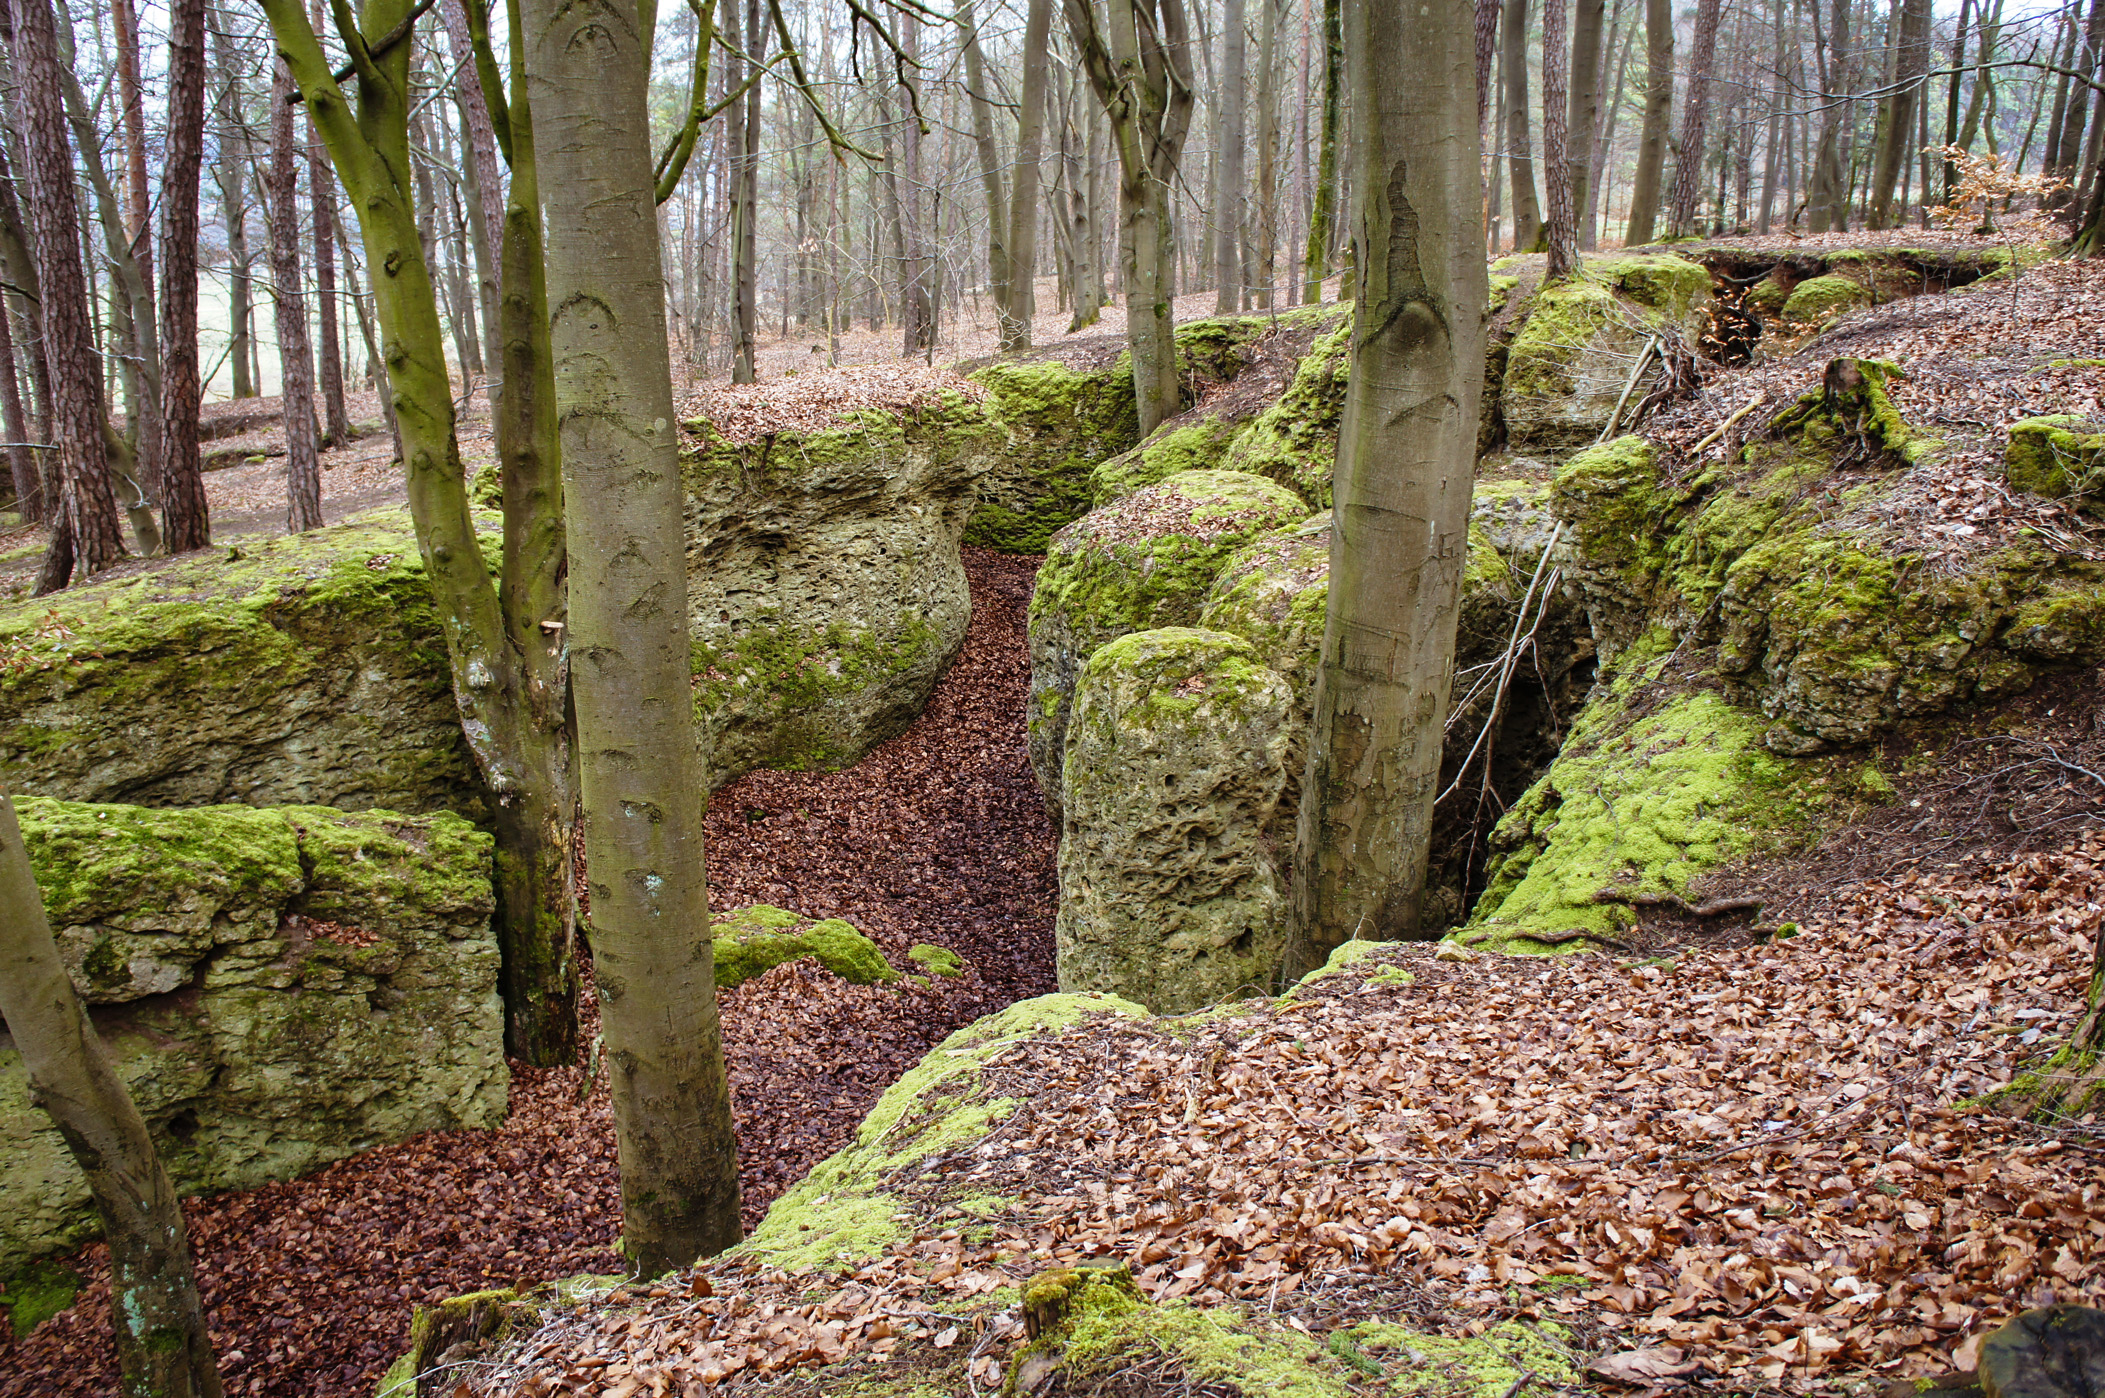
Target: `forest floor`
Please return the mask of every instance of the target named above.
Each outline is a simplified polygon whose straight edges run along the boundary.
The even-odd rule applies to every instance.
[[[1029,683],[1023,623],[1037,560],[965,550],[975,609],[963,651],[917,723],[849,771],[831,774],[756,772],[714,795],[707,824],[711,904],[718,912],[765,901],[815,917],[846,917],[903,967],[911,944],[929,942],[959,953],[966,973],[921,987],[853,986],[810,964],[783,965],[720,997],[741,1145],[743,1203],[751,1227],[776,1195],[844,1143],[881,1092],[954,1029],[1018,999],[1050,991],[1055,841],[1023,747],[1022,708]],[[499,1130],[438,1132],[362,1154],[295,1181],[186,1203],[191,1243],[229,1395],[363,1398],[404,1346],[411,1307],[488,1286],[618,1271],[619,1188],[604,1077],[586,1088],[577,1068],[540,1071],[514,1065],[508,1122]],[[99,1243],[63,1260],[88,1281],[76,1304],[18,1344],[0,1340],[0,1396],[113,1394],[106,1251]]]

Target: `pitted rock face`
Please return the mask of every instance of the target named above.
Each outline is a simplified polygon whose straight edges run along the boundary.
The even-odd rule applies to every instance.
[[[494,1126],[504,1118],[508,1085],[497,984],[499,953],[491,927],[490,838],[454,815],[351,814],[319,807],[211,807],[178,812],[19,798],[20,819],[61,953],[180,1191],[250,1188],[428,1130]],[[97,1230],[88,1188],[48,1116],[32,1105],[21,1057],[0,1037],[0,1275],[12,1275],[25,1260],[74,1246]]]
[[[1244,543],[1306,517],[1307,507],[1293,493],[1260,477],[1234,471],[1192,471],[1139,490],[1085,516],[1056,535],[1039,574],[1030,612],[1031,696],[1027,712],[1029,747],[1034,769],[1049,806],[1057,811],[1068,714],[1077,673],[1100,646],[1134,631],[1195,623],[1219,572]]]
[[[1265,835],[1288,780],[1285,762],[1293,697],[1285,680],[1260,664],[1250,644],[1220,632],[1174,627],[1131,633],[1096,650],[1081,673],[1066,756],[1056,948],[1062,990],[1111,992],[1165,1013],[1267,992],[1284,944],[1285,896]]]

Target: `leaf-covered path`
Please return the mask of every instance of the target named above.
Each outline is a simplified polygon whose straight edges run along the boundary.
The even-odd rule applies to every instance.
[[[781,1190],[845,1141],[878,1094],[953,1029],[1014,1000],[1052,989],[1053,836],[1025,754],[1020,714],[1029,676],[1022,629],[1036,560],[966,550],[975,611],[964,649],[918,722],[847,773],[756,773],[715,795],[708,828],[712,905],[720,911],[761,901],[855,922],[902,968],[913,943],[944,945],[964,958],[966,974],[921,987],[853,986],[807,964],[782,966],[722,997],[740,1129],[744,1199],[749,1226]],[[618,1233],[619,1191],[603,1080],[579,1101],[580,1071],[514,1067],[510,1119],[501,1130],[433,1133],[356,1157],[297,1181],[188,1203],[200,1282],[230,1395],[364,1398],[404,1345],[411,1307],[480,1288],[622,1268],[610,1245]],[[75,1306],[17,1345],[0,1339],[0,1396],[114,1395],[105,1252],[98,1244],[65,1261],[90,1281]]]

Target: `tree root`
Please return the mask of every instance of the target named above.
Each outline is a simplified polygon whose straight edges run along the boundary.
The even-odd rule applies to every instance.
[[[1691,904],[1677,895],[1660,893],[1620,894],[1604,890],[1595,894],[1592,901],[1597,904],[1622,904],[1634,907],[1661,907],[1685,916],[1703,919],[1736,912],[1753,912],[1758,916],[1768,900],[1752,896],[1725,897],[1700,904]]]

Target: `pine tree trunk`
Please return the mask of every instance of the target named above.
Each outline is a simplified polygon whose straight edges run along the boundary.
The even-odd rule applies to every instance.
[[[1561,176],[1571,184],[1575,249],[1581,239],[1590,242],[1579,222],[1590,206],[1589,194],[1601,103],[1601,71],[1606,7],[1605,0],[1576,0],[1571,53],[1567,134],[1568,168]]]
[[[133,0],[114,0],[112,15],[116,41],[126,160],[127,214],[127,242],[143,287],[144,308],[134,316],[134,350],[142,364],[142,384],[150,385],[150,401],[141,405],[141,413],[130,426],[137,438],[138,480],[148,499],[158,501],[162,493],[159,343],[153,288],[151,206],[143,96],[139,73],[138,24]]]
[[[552,0],[526,0],[529,93],[547,193],[547,264],[557,382],[572,566],[570,609],[574,653],[587,658],[573,676],[592,888],[593,940],[623,1188],[623,1247],[632,1269],[646,1277],[689,1264],[739,1241],[740,1219],[736,1143],[716,1005],[702,842],[706,779],[692,719],[682,498],[648,122],[649,32],[616,0],[588,10]]]
[[[1871,181],[1868,222],[1872,229],[1890,228],[1897,221],[1892,199],[1902,166],[1915,152],[1912,148],[1918,122],[1917,107],[1924,99],[1930,52],[1930,0],[1902,0],[1892,92],[1881,103],[1878,146]]]
[[[206,78],[205,74],[205,0],[171,0],[170,18],[168,123],[160,199],[161,351],[163,369],[162,436],[164,453],[163,546],[172,555],[209,545],[209,515],[203,488],[199,428],[201,392],[198,340],[198,286],[197,257]]]
[[[57,529],[35,586],[39,595],[67,586],[76,568],[92,575],[126,558],[106,460],[101,369],[95,349],[84,270],[72,151],[68,141],[57,39],[51,0],[22,0],[15,8],[15,77],[19,88],[15,116],[23,138],[29,198],[36,211],[35,249],[42,334],[51,369],[52,439],[57,448],[61,529]]]
[[[219,96],[219,160],[215,168],[229,258],[228,282],[231,332],[230,364],[232,397],[240,399],[258,396],[252,370],[252,336],[253,260],[248,240],[246,175],[247,141],[241,122],[241,90],[230,39],[231,16],[221,9],[211,27],[213,51],[222,85]]]
[[[1632,190],[1625,245],[1633,248],[1649,243],[1653,237],[1671,119],[1674,49],[1672,0],[1645,0],[1646,13],[1647,69],[1646,103]]]
[[[1527,61],[1529,0],[1505,0],[1503,17],[1502,58],[1503,85],[1508,115],[1507,147],[1513,205],[1515,251],[1539,250],[1543,232],[1543,221],[1536,189],[1530,130],[1530,106]]]
[[[113,1331],[122,1392],[129,1398],[219,1398],[222,1390],[192,1271],[182,1208],[142,1118],[85,1011],[55,945],[15,809],[0,787],[0,1011],[27,1072],[32,1103],[48,1113],[89,1185],[110,1254]],[[27,27],[25,13],[47,0],[18,0],[17,28]]]
[[[1566,123],[1568,116],[1565,0],[1543,0],[1544,178],[1548,209],[1544,227],[1544,244],[1547,255],[1546,282],[1568,278],[1579,270],[1573,184],[1569,176]]]
[[[1432,15],[1404,23],[1395,0],[1350,0],[1347,10],[1355,143],[1353,260],[1359,328],[1339,443],[1326,622],[1297,834],[1293,920],[1285,972],[1299,977],[1349,938],[1387,939],[1421,934],[1420,919],[1467,537],[1482,370],[1483,319],[1487,295],[1480,196],[1480,143],[1470,80],[1473,44],[1465,0],[1431,0]]]
[[[282,59],[274,64],[271,97],[272,156],[269,175],[271,201],[269,227],[274,317],[281,369],[281,414],[287,451],[288,532],[302,532],[323,525],[312,358],[300,260],[297,200],[298,168],[291,97],[297,91]]]

